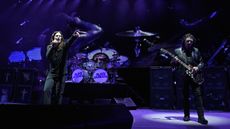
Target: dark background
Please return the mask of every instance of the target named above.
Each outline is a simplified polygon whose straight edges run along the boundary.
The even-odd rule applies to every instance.
[[[193,33],[198,39],[197,45],[201,50],[206,62],[207,62],[218,48],[224,39],[229,39],[229,32],[230,28],[228,24],[230,23],[229,18],[229,11],[227,2],[222,1],[200,0],[189,0],[185,1],[181,0],[73,0],[64,0],[60,1],[56,0],[6,0],[0,2],[0,27],[1,43],[0,48],[1,54],[1,66],[8,66],[9,62],[8,57],[12,51],[27,51],[35,47],[42,47],[42,60],[37,62],[40,66],[44,66],[44,54],[45,48],[50,37],[50,32],[46,30],[59,21],[53,21],[52,18],[59,13],[66,13],[69,15],[74,14],[84,20],[97,24],[103,28],[103,35],[98,39],[92,42],[92,50],[102,47],[105,42],[110,42],[111,46],[121,54],[129,57],[130,60],[134,60],[134,66],[142,67],[160,64],[155,62],[154,61],[156,56],[153,51],[147,51],[146,48],[150,48],[157,49],[162,46],[163,47],[175,48],[179,43],[179,39],[184,33],[189,32]],[[140,26],[141,30],[159,34],[160,38],[156,40],[151,37],[146,37],[158,45],[152,46],[146,45],[143,51],[144,54],[139,58],[135,60],[133,49],[135,44],[133,38],[129,38],[119,37],[115,35],[116,33],[134,29],[136,26]],[[226,60],[224,56],[215,58],[216,65],[222,65],[224,64],[223,60]],[[183,19],[189,23],[194,26],[187,26],[187,27],[179,22]],[[22,36],[23,38],[20,43],[16,44],[16,43]],[[64,34],[66,38],[68,38],[68,34]],[[195,24],[199,20],[199,24]],[[19,25],[25,22],[22,26]],[[138,61],[142,63],[135,63]]]
[[[115,0],[1,0],[0,5],[0,65],[2,69],[14,70],[18,71],[17,67],[27,71],[35,68],[36,74],[34,78],[34,83],[26,85],[24,84],[16,87],[30,89],[32,85],[37,84],[34,88],[37,92],[33,93],[34,100],[39,102],[47,68],[47,63],[44,57],[45,49],[49,41],[53,25],[59,24],[59,20],[54,20],[55,16],[61,13],[78,16],[83,20],[99,25],[103,30],[103,34],[97,39],[90,43],[88,52],[103,47],[109,42],[109,47],[118,51],[120,54],[128,57],[130,61],[130,68],[119,69],[119,73],[128,83],[128,88],[132,89],[132,97],[137,103],[146,105],[158,103],[161,104],[160,99],[153,100],[156,91],[159,93],[158,98],[161,95],[166,98],[165,101],[172,98],[170,96],[172,92],[170,83],[175,80],[171,77],[166,77],[163,75],[171,75],[172,73],[168,67],[160,67],[169,65],[169,60],[162,57],[159,53],[159,49],[163,47],[167,49],[172,50],[180,45],[180,39],[182,35],[188,32],[193,33],[197,39],[196,45],[200,50],[204,58],[205,64],[211,63],[212,68],[208,69],[207,82],[205,85],[215,86],[219,84],[221,88],[219,96],[226,99],[224,91],[230,91],[225,78],[229,78],[229,74],[225,72],[230,70],[224,68],[230,65],[230,51],[229,38],[230,30],[229,21],[230,11],[228,1],[208,0]],[[132,30],[139,25],[141,30],[157,34],[157,36],[149,37],[144,37],[154,44],[148,44],[141,39],[140,41],[143,45],[140,57],[136,58],[134,54],[135,41],[135,37],[122,37],[116,36],[116,33]],[[27,52],[35,47],[41,48],[41,52],[42,60],[36,60],[26,61],[15,63],[10,63],[8,58],[12,51],[20,51]],[[212,101],[217,100],[221,108],[222,99],[217,99],[212,92],[217,91],[215,88],[207,92],[206,99]],[[157,89],[156,84],[152,82],[153,75],[157,75],[155,82],[161,82],[168,85],[162,90]],[[82,51],[70,51],[70,55],[81,52]],[[69,33],[63,33],[66,40],[69,36]],[[20,75],[14,75],[12,78],[20,79]],[[20,85],[15,81],[12,85]],[[170,108],[173,105],[163,105]],[[216,56],[210,61],[215,52]],[[218,104],[210,103],[214,106],[218,106]],[[226,44],[221,46],[224,40]],[[163,101],[162,104],[168,104]],[[179,84],[176,88],[180,88]],[[180,104],[180,96],[178,100]],[[221,48],[219,52],[216,51]]]

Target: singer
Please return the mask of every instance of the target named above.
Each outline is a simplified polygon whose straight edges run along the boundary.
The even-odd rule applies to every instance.
[[[67,69],[66,64],[67,54],[70,54],[69,50],[70,51],[74,50],[74,52],[78,52],[82,47],[86,45],[85,42],[91,41],[92,40],[96,38],[100,35],[102,31],[101,27],[98,26],[80,19],[79,17],[73,17],[66,14],[61,14],[59,18],[59,21],[58,19],[54,21],[54,24],[66,26],[67,24],[69,29],[66,29],[61,26],[56,26],[55,28],[61,31],[54,31],[52,35],[51,34],[50,44],[47,45],[46,53],[46,57],[48,61],[49,66],[46,79],[43,90],[43,104],[62,104],[63,102],[63,94],[65,85],[65,81],[67,73]],[[70,32],[72,32],[69,39],[65,41],[63,37],[63,33],[65,35]],[[83,30],[84,31],[80,31],[79,29]],[[70,49],[73,47],[75,49]],[[57,21],[59,22],[61,23],[57,23]]]
[[[56,31],[52,34],[50,43],[47,47],[46,57],[49,61],[50,65],[49,66],[49,71],[45,82],[44,89],[43,100],[44,98],[44,104],[60,104],[62,100],[62,93],[64,89],[65,73],[66,72],[65,67],[66,63],[65,62],[67,54],[68,49],[75,39],[81,36],[78,31],[75,31],[69,39],[65,42],[62,34],[61,31]]]

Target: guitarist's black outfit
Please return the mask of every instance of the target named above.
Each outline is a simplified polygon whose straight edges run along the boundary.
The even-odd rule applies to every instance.
[[[186,69],[186,68],[182,66],[178,69],[182,72],[182,78],[184,81],[183,92],[184,98],[183,102],[184,106],[184,121],[188,121],[190,120],[189,101],[189,90],[190,86],[191,86],[193,94],[194,94],[197,111],[198,117],[198,122],[203,124],[207,124],[208,122],[204,117],[204,111],[202,98],[201,93],[201,86],[197,83],[195,83],[193,79],[185,73]],[[202,58],[198,49],[194,47],[191,48],[191,50],[186,50],[182,48],[184,47],[181,47],[174,50],[178,58],[183,61],[183,62],[192,66],[196,66],[198,67],[198,71],[202,70],[204,68],[204,64]]]

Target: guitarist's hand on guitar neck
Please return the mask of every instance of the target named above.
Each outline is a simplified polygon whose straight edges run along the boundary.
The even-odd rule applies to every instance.
[[[188,64],[187,64],[181,60],[176,56],[170,52],[163,48],[160,49],[160,50],[165,53],[169,55],[173,58],[174,61],[171,62],[175,63],[174,62],[178,64],[178,63],[180,64],[187,69],[186,72],[186,74],[190,76],[193,80],[194,82],[198,84],[202,84],[204,81],[203,75],[202,73],[197,66],[192,66]]]
[[[191,74],[196,74],[199,70],[199,68],[195,66],[196,67],[189,65],[187,65],[191,68],[187,70],[189,70]]]
[[[192,67],[192,70],[194,73],[198,72],[198,67]]]

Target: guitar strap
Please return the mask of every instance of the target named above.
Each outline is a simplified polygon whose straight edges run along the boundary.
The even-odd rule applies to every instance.
[[[187,64],[188,62],[188,60],[185,52],[182,51],[182,48],[179,48],[179,53],[177,55],[179,58],[180,59],[185,63]]]
[[[188,64],[195,65],[194,62],[195,58],[196,60],[195,56],[195,52],[193,51],[192,50],[191,57],[188,57],[184,51],[183,52],[182,48],[179,49],[180,58],[184,63]],[[179,56],[179,55],[178,54],[178,56]]]

